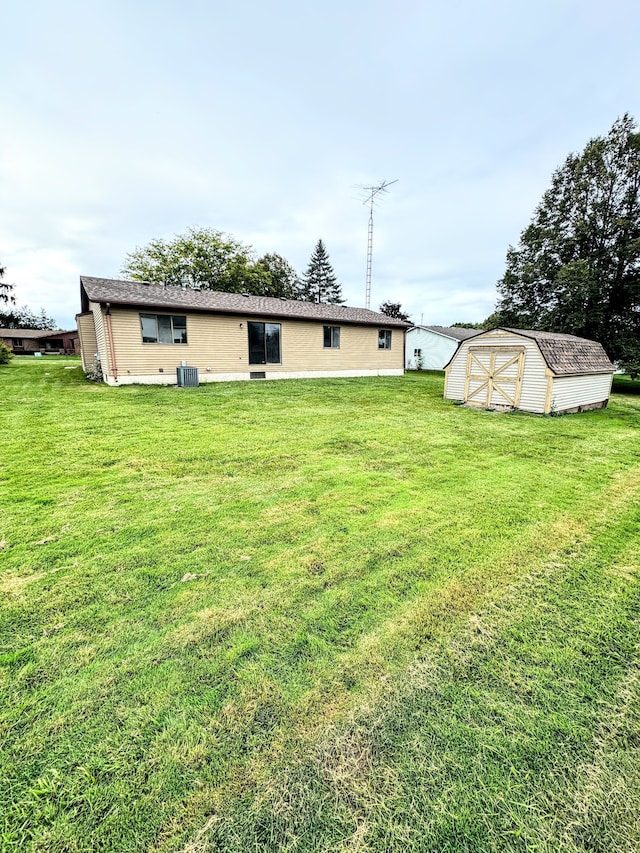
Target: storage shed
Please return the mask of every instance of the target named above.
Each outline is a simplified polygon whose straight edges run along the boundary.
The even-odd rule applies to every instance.
[[[541,414],[574,412],[607,406],[615,368],[600,343],[566,334],[501,327],[474,336],[461,343],[445,369],[445,398],[484,408],[515,409]]]

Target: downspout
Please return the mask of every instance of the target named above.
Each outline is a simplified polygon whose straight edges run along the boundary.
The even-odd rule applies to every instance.
[[[406,326],[403,330],[403,376],[406,371],[407,359],[407,330]]]
[[[117,383],[118,376],[114,344],[113,339],[111,322],[110,303],[107,301],[105,315],[106,317],[107,333],[112,371],[114,379]]]

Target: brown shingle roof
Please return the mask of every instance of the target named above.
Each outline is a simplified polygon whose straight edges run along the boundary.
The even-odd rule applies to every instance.
[[[566,334],[502,327],[507,331],[535,340],[548,367],[557,375],[569,375],[599,373],[613,373],[615,368],[601,344],[598,342]]]
[[[467,327],[453,327],[431,326],[424,326],[423,328],[440,334],[459,341],[463,341],[480,333],[480,330]]]
[[[0,337],[31,339],[38,339],[58,336],[62,334],[68,334],[77,330],[42,330],[11,328],[0,328]]]
[[[411,324],[368,309],[347,307],[343,305],[306,302],[294,300],[203,290],[188,289],[129,281],[115,280],[81,276],[81,288],[89,300],[94,302],[166,309],[174,309],[298,319],[408,328]]]

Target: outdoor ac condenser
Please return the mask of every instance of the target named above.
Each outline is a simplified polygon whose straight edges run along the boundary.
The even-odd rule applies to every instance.
[[[180,387],[197,387],[199,384],[198,368],[194,367],[180,366],[177,369],[177,385]]]

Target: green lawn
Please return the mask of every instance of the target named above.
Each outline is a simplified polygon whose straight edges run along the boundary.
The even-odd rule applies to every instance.
[[[616,393],[607,410],[554,418],[475,411],[443,402],[440,376],[215,384],[195,389],[103,386],[87,383],[75,359],[18,359],[0,369],[0,850],[49,853],[83,851],[221,851],[423,851],[427,853],[505,851],[638,851],[640,840],[640,394]]]

